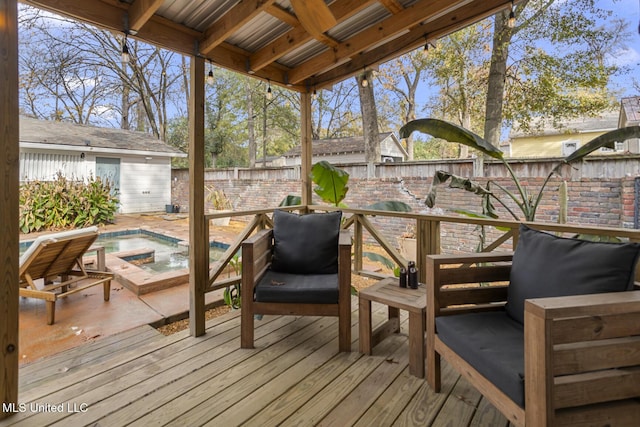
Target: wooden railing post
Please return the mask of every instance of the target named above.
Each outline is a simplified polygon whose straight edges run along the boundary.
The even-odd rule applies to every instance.
[[[426,283],[426,256],[432,254],[436,254],[440,253],[440,221],[434,220],[417,219],[416,233],[417,245],[417,254],[416,267],[418,268],[419,280],[422,283]]]
[[[356,215],[353,227],[354,227],[354,246],[353,269],[357,272],[362,271],[363,267],[363,235],[362,224],[359,220],[359,215]]]

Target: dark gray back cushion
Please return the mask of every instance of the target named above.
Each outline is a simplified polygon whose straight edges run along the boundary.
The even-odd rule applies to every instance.
[[[274,226],[273,230],[274,236],[274,249],[271,268],[275,271],[296,274],[329,274],[338,272],[338,245],[341,217],[341,211],[326,213],[314,213],[303,215],[299,215],[283,211],[277,210],[273,214]]]
[[[630,290],[633,286],[636,265],[640,251],[640,243],[611,243],[593,242],[570,238],[562,238],[521,225],[520,236],[513,258],[506,309],[508,316],[524,324],[524,299],[599,293]]]

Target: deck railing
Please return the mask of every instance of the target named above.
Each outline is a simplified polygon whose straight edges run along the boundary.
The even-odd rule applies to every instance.
[[[484,243],[482,251],[487,252],[497,250],[512,250],[516,247],[520,222],[508,220],[498,220],[404,212],[396,212],[372,210],[343,208],[321,205],[276,208],[291,211],[305,212],[342,210],[345,218],[342,227],[351,230],[353,238],[353,273],[375,277],[385,276],[364,269],[364,247],[367,242],[377,242],[384,253],[398,265],[407,266],[407,261],[376,222],[376,218],[397,218],[414,225],[416,232],[416,263],[419,273],[419,281],[426,281],[426,255],[441,253],[442,227],[484,226],[492,231],[486,234],[492,239]],[[256,230],[272,227],[271,215],[274,208],[266,209],[230,212],[206,215],[206,235],[209,235],[209,224],[211,219],[227,217],[249,219],[246,226],[239,234],[220,259],[210,265],[209,280],[205,293],[231,285],[240,283],[240,275],[218,280],[221,274],[240,250],[242,242]],[[631,241],[640,242],[640,230],[632,229],[593,227],[582,225],[575,225],[544,223],[528,223],[537,229],[560,235],[574,235],[583,234],[610,238],[614,237]],[[637,274],[637,280],[640,280],[640,270]]]

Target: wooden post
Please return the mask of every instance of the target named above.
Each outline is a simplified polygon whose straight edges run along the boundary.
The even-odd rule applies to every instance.
[[[18,285],[19,231],[18,224],[19,202],[19,121],[18,98],[18,51],[17,0],[0,0],[0,150],[3,154],[0,164],[0,253],[0,314],[0,351],[2,355],[2,372],[0,376],[0,393],[4,408],[0,413],[0,419],[7,417],[14,412],[4,410],[5,405],[17,405],[18,395],[18,327],[19,323],[18,312],[19,306]]]
[[[205,334],[205,290],[208,284],[208,275],[209,237],[206,233],[204,205],[204,159],[205,155],[204,144],[204,85],[205,81],[204,72],[204,58],[197,56],[191,58],[190,79],[189,122],[189,244],[190,248],[189,255],[190,265],[189,284],[190,306],[189,316],[190,322],[190,332],[192,336],[199,336]]]
[[[311,117],[311,100],[312,98],[310,93],[300,93],[301,115],[301,180],[302,184],[301,195],[302,205],[308,205],[312,203],[312,186],[310,176],[312,161],[312,140]]]
[[[357,216],[353,224],[354,230],[354,252],[353,267],[356,272],[359,272],[363,270],[363,229],[362,224],[359,220]]]
[[[422,219],[418,219],[417,222],[416,232],[417,242],[417,254],[416,267],[418,268],[419,282],[426,283],[427,278],[426,271],[427,270],[426,257],[428,255],[440,253],[440,221],[429,221]]]

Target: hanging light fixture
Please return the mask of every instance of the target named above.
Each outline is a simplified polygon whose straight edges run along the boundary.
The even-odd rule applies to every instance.
[[[209,58],[209,71],[206,80],[207,84],[212,85],[214,84],[214,82],[213,67],[212,62]]]
[[[512,29],[513,28],[515,27],[516,21],[514,9],[514,4],[513,0],[511,2],[511,8],[507,22],[507,27]]]
[[[127,37],[128,33],[126,32],[125,32],[122,46],[121,61],[123,63],[129,63],[130,60],[130,56],[128,47],[127,42]]]
[[[271,100],[273,97],[272,89],[271,88],[270,84],[270,80],[268,80],[268,86],[267,90],[266,95],[267,100]]]
[[[369,83],[366,74],[366,69],[363,69],[363,77],[361,81],[361,85],[364,89],[365,88],[369,86]]]
[[[431,42],[429,41],[428,36],[426,33],[424,37],[425,39],[425,44],[423,52],[426,55],[428,52],[430,48],[435,48],[435,45]]]
[[[317,96],[318,97],[316,88],[315,89],[315,86],[312,94],[312,98],[313,100],[317,100]]]

